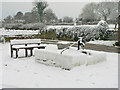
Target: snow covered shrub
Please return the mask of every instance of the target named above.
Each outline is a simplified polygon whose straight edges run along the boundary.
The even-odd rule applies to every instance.
[[[106,21],[102,20],[98,22],[97,26],[101,28],[101,29],[105,29],[109,28],[109,27]]]
[[[4,28],[7,29],[14,29],[18,30],[20,26],[21,28],[22,24],[19,24],[13,23],[11,24],[4,24]]]
[[[96,26],[92,26],[88,25],[89,26],[86,25],[84,25],[80,27],[76,30],[78,38],[79,37],[85,37],[86,42],[87,41],[94,40],[96,37],[97,39],[98,31]]]
[[[105,34],[107,34],[107,30],[109,27],[106,21],[102,20],[97,24],[99,31],[100,39],[105,40]]]
[[[46,27],[43,23],[32,23],[28,24],[25,24],[20,27],[20,28],[28,30],[40,30],[40,32],[44,31]]]
[[[107,37],[105,36],[109,33],[107,31],[108,27],[108,23],[107,25],[106,21],[101,20],[97,25],[84,25],[72,27],[62,27],[56,28],[56,36],[58,39],[65,38],[69,38],[76,41],[78,40],[78,37],[85,37],[86,42],[87,41],[94,40],[103,39]],[[52,27],[53,29],[56,27]]]
[[[57,38],[61,38],[63,35],[63,30],[59,29],[56,29],[56,36]]]
[[[118,35],[117,32],[113,32],[108,30],[108,32],[107,30],[105,34],[104,35],[103,40],[117,40],[118,39]]]
[[[74,36],[74,41],[77,41],[78,39],[77,33],[75,33]]]
[[[97,35],[98,35],[98,31],[96,27],[86,26],[82,26],[78,27],[74,27],[70,28],[71,27],[67,28],[56,29],[56,34],[57,38],[65,37],[66,38],[71,38],[76,41],[78,40],[78,37],[84,37],[82,36],[86,37],[86,40],[89,41],[94,37],[98,38]],[[97,36],[94,36],[95,35]]]
[[[5,37],[3,36],[0,37],[0,42],[2,42],[2,44],[5,44]]]

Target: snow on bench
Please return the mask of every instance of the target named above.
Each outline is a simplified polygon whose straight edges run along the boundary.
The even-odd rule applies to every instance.
[[[27,50],[30,50],[31,55],[30,55],[31,57],[33,53],[32,52],[34,48],[43,49],[46,47],[44,46],[39,45],[41,44],[41,39],[14,39],[16,40],[12,40],[10,41],[11,51],[11,57],[13,57],[13,52],[15,49],[16,53],[16,59],[18,57],[18,53],[19,49],[25,49],[25,55],[27,58],[28,55]],[[36,44],[37,44],[37,45],[36,46]]]
[[[87,65],[94,64],[99,62],[104,61],[106,60],[106,56],[105,54],[97,53],[90,52],[86,51],[88,53],[86,54],[82,52],[84,51],[79,51],[76,49],[71,48],[67,50],[62,54],[59,53],[62,51],[57,49],[57,45],[48,45],[50,46],[46,46],[46,49],[40,50],[35,50],[35,60],[38,62],[43,63],[49,65],[60,67],[65,69],[69,69],[69,70],[73,68],[75,66],[83,65],[83,64]]]
[[[28,44],[40,44],[41,43],[41,39],[13,39],[15,40],[11,40],[10,43],[12,45],[22,45],[25,44],[23,45]]]

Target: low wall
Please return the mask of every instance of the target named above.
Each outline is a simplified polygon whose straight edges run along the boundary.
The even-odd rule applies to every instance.
[[[53,49],[55,50],[50,49],[52,50],[45,50],[47,49],[41,50],[37,50],[36,48],[35,53],[35,60],[38,62],[43,63],[45,64],[54,66],[63,68],[67,69],[71,69],[75,66],[79,66],[84,64],[88,65],[93,64],[95,64],[99,62],[107,60],[106,59],[106,55],[104,54],[99,53],[95,54],[96,53],[91,53],[87,52],[87,54],[83,53],[79,51],[74,50],[73,52],[72,49],[69,49],[62,54],[60,54],[61,50]]]

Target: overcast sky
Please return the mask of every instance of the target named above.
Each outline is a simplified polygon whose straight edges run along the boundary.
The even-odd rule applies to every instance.
[[[78,17],[78,15],[82,12],[82,8],[87,4],[91,2],[96,2],[96,1],[98,2],[102,0],[56,0],[58,2],[55,2],[55,0],[46,0],[48,2],[49,6],[57,16],[58,18],[62,18],[64,16],[69,16],[74,18]],[[24,12],[22,13],[29,12],[32,10],[33,6],[32,1],[35,1],[33,0],[25,0],[25,3],[24,0],[3,0],[2,3],[2,18],[4,18],[8,16],[9,15],[13,16],[19,11]],[[107,1],[111,1],[109,0],[104,0]],[[1,7],[1,2],[0,5]],[[1,14],[0,16],[1,18]]]
[[[50,7],[53,11],[58,17],[58,18],[62,18],[64,16],[69,16],[74,18],[79,17],[77,16],[81,13],[82,9],[88,2],[48,2],[49,6],[49,9]],[[22,13],[29,12],[32,10],[33,6],[32,2],[3,2],[2,5],[2,17],[4,18],[9,15],[13,16],[14,15],[19,11],[24,12]]]

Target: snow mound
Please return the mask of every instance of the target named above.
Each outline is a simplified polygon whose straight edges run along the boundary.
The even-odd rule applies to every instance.
[[[106,41],[100,40],[96,40],[94,41],[86,42],[92,44],[97,44],[109,46],[113,46],[115,43],[116,42],[118,41]]]
[[[58,42],[58,44],[69,44],[70,42],[65,41],[62,41]]]
[[[102,20],[98,22],[97,26],[103,28],[109,28],[109,26],[107,22],[103,20]]]
[[[83,50],[78,51],[77,48],[75,48],[71,47],[71,48],[63,52],[63,54],[61,54],[59,53],[63,50],[58,50],[57,47],[57,45],[47,45],[46,49],[38,50],[37,48],[35,51],[35,60],[38,62],[43,63],[45,64],[54,66],[59,67],[66,69],[72,69],[74,66],[87,65],[95,64],[99,62],[107,60],[106,59],[106,55],[101,53],[97,53],[85,51],[86,50],[82,51]]]

